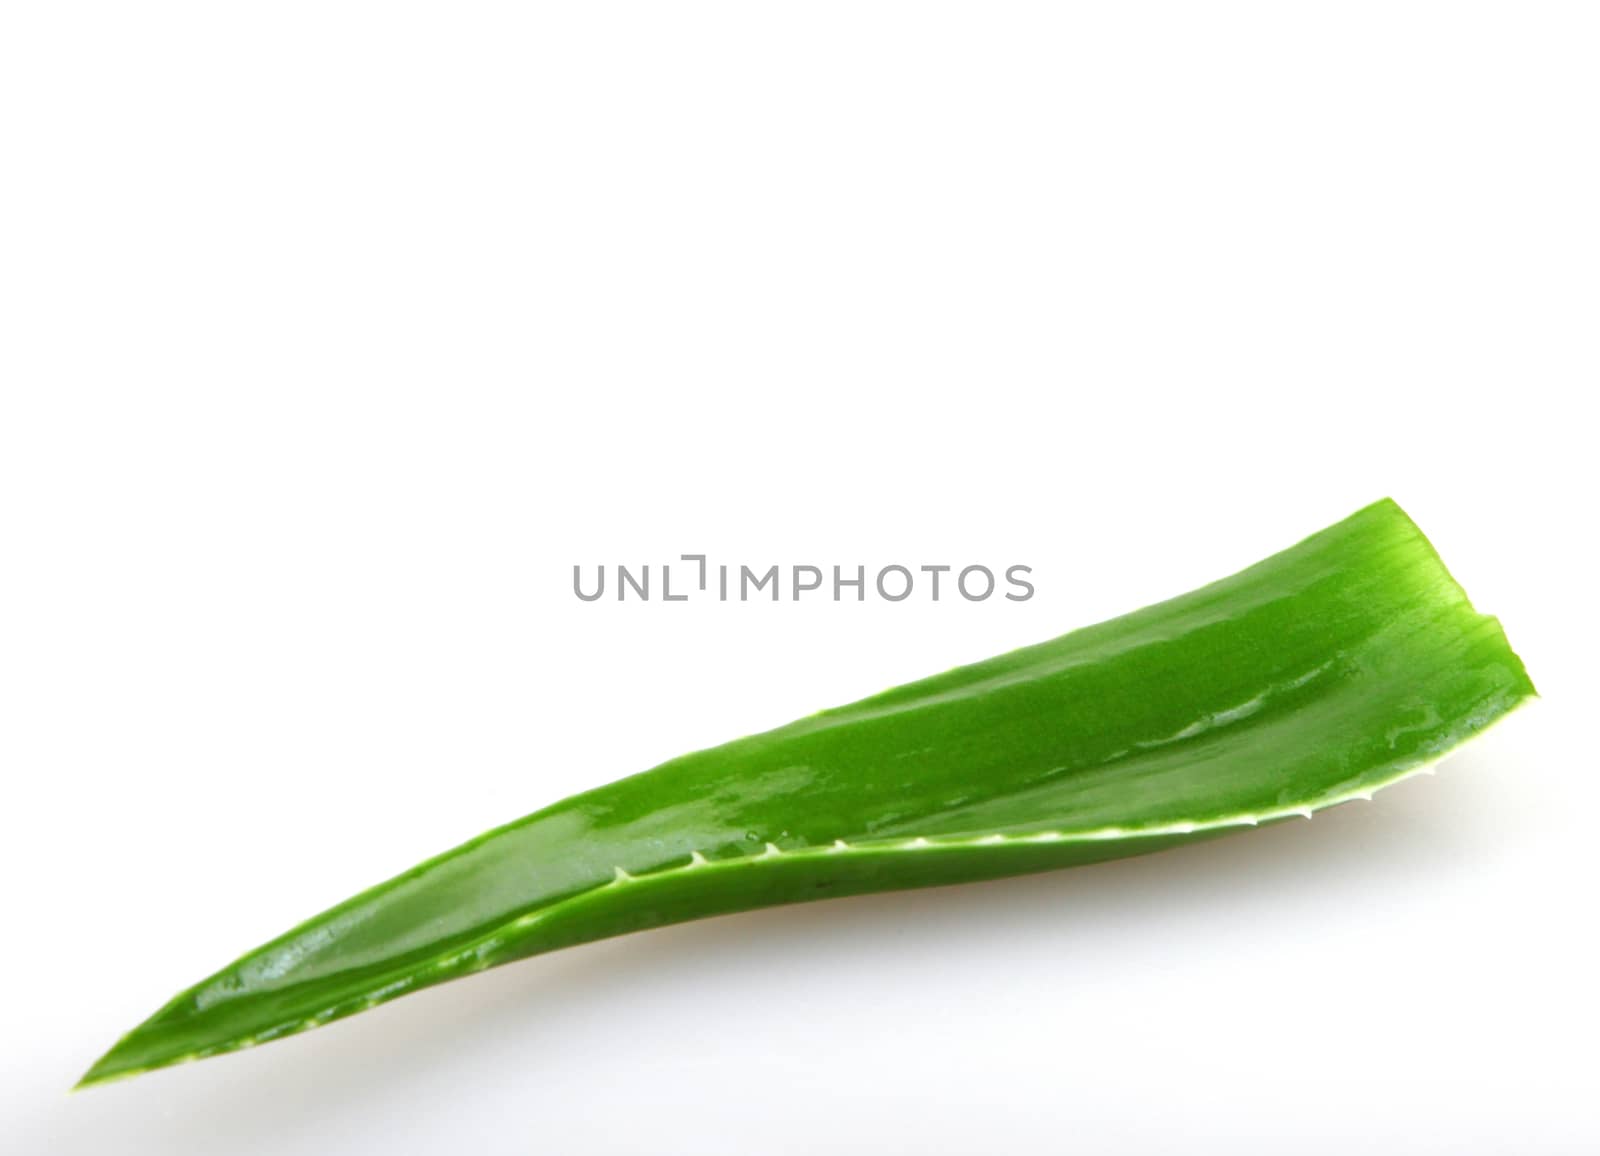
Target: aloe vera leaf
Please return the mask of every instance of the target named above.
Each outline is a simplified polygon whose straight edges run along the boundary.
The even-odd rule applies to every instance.
[[[101,1057],[79,1086],[240,1049],[312,1028],[422,988],[535,954],[679,921],[797,901],[1008,876],[1127,856],[1302,815],[1370,793],[1432,763],[1536,693],[1496,620],[1476,612],[1419,529],[1386,499],[1231,577],[1146,609],[716,747],[559,802],[452,850],[315,917],[183,992]]]

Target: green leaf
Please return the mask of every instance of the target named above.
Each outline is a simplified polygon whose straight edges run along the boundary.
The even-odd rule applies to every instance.
[[[1476,613],[1419,529],[1387,499],[1234,576],[1152,607],[714,748],[557,803],[433,859],[310,920],[183,992],[101,1057],[81,1082],[86,1085],[291,1035],[440,982],[557,948],[705,916],[814,899],[993,878],[1126,856],[1305,815],[1373,792],[1429,765],[1536,693],[1496,620]]]

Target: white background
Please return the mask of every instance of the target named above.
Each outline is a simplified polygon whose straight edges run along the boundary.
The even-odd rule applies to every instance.
[[[1593,1152],[1600,1143],[1596,1053],[1593,453],[1600,254],[1596,8],[1585,4],[540,4],[86,4],[11,2],[0,17],[0,756],[4,777],[1,1147],[16,1153],[871,1152]],[[1545,697],[1432,777],[1320,817],[1159,856],[1022,880],[757,913],[617,940],[501,969],[279,1044],[71,1096],[65,1090],[104,1048],[178,989],[304,916],[489,826],[664,758],[1127,610],[1230,572],[1387,493],[1418,518],[1481,607],[1500,614]],[[664,562],[686,551],[749,564],[1031,564],[1039,593],[1027,603],[580,604],[569,591],[572,564]]]

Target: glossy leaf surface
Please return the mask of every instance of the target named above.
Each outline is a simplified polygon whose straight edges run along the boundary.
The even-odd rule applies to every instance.
[[[1294,816],[1362,796],[1433,762],[1535,693],[1495,619],[1476,613],[1420,531],[1393,502],[1383,501],[1234,576],[1150,608],[670,762],[558,803],[459,847],[320,915],[185,991],[123,1039],[84,1076],[87,1084],[252,1045],[314,1027],[423,987],[550,950],[684,920],[804,900],[1000,877],[1131,855]]]

